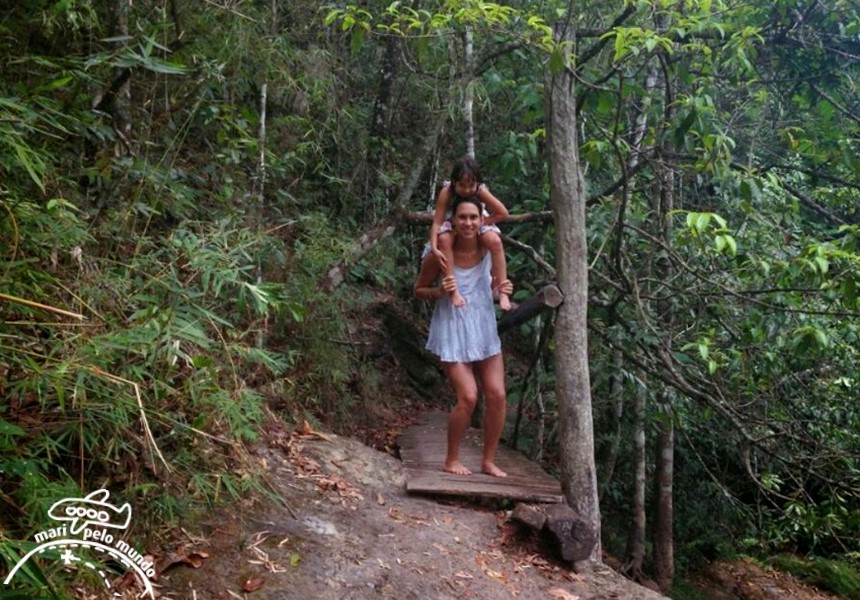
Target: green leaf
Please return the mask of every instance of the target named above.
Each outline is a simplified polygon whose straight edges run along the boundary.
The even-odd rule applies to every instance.
[[[727,234],[723,234],[729,248],[730,254],[733,256],[737,255],[737,243],[733,236]]]
[[[26,436],[26,431],[14,424],[4,421],[0,420],[0,436]]]
[[[751,202],[758,197],[758,190],[752,181],[745,179],[741,181],[739,188],[742,198],[748,202]]]
[[[329,26],[344,12],[340,9],[332,9],[326,16],[324,20],[324,26]]]
[[[691,230],[694,228],[696,216],[696,213],[692,212],[688,212],[686,216],[686,221],[685,219],[686,227]]]
[[[714,239],[717,252],[722,253],[728,250],[728,253],[735,256],[737,252],[737,243],[731,235],[727,234],[717,234]]]

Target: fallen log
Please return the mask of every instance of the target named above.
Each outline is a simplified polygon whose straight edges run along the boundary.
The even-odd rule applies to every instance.
[[[512,519],[540,533],[543,538],[548,541],[563,560],[576,563],[589,559],[598,541],[596,532],[567,504],[536,504],[518,503],[512,514]]]
[[[552,223],[553,215],[551,211],[537,211],[535,212],[509,214],[503,223],[506,224],[512,224],[536,221],[539,222]],[[410,211],[403,214],[403,222],[413,225],[428,225],[432,222],[434,214],[432,211]]]
[[[554,284],[548,284],[542,288],[539,292],[521,304],[516,308],[506,313],[498,322],[497,329],[500,334],[538,316],[542,312],[556,308],[563,302],[564,298],[558,287]]]

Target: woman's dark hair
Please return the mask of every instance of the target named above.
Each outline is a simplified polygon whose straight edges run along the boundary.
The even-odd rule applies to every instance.
[[[472,157],[467,155],[460,158],[454,162],[450,176],[450,180],[452,185],[465,176],[472,178],[479,186],[482,182],[480,166],[476,160]]]
[[[483,215],[483,206],[481,202],[476,195],[472,195],[467,197],[457,196],[456,195],[451,205],[451,215],[456,215],[457,210],[459,206],[464,203],[470,203],[476,206],[479,210],[479,214]]]

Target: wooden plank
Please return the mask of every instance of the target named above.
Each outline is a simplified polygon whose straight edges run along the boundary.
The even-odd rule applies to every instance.
[[[564,501],[560,483],[520,453],[501,445],[497,453],[496,464],[508,473],[508,477],[499,478],[480,473],[482,441],[482,431],[472,428],[467,429],[461,447],[461,462],[474,473],[466,476],[447,473],[442,470],[446,449],[447,413],[432,412],[422,415],[417,423],[399,437],[400,455],[406,471],[408,492],[507,499],[524,502],[560,503]]]

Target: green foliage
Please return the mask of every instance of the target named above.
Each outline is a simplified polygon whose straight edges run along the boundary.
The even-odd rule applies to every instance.
[[[855,600],[860,599],[860,570],[856,562],[820,559],[806,560],[794,555],[780,554],[770,559],[768,563],[777,568],[789,572],[810,584],[847,600]]]
[[[41,562],[29,560],[19,567],[16,577],[12,584],[0,587],[0,598],[26,600],[38,598],[43,598],[47,600],[64,600],[71,597],[61,589],[57,588],[53,582],[59,580],[56,566],[52,571],[43,570]],[[21,557],[36,547],[36,542],[20,542],[8,539],[0,531],[0,565],[4,566],[3,572],[8,573],[19,563]],[[57,565],[61,562],[57,560],[59,553],[56,549],[50,549],[44,552],[45,558],[53,559],[50,564]],[[17,585],[20,581],[24,585]]]
[[[416,10],[396,0],[378,15],[352,4],[345,7],[330,9],[324,19],[325,26],[330,27],[337,25],[342,32],[351,32],[351,47],[354,53],[359,51],[367,33],[376,32],[384,35],[423,36],[445,34],[466,27],[499,28],[506,29],[512,33],[522,31],[523,39],[554,55],[558,50],[555,46],[552,29],[541,15],[526,12],[507,5],[489,2],[467,3],[446,3],[436,12],[424,9]]]

